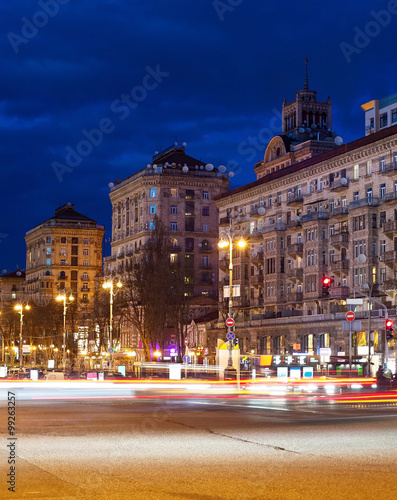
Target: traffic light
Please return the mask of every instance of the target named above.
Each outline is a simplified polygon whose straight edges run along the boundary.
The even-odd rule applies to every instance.
[[[386,335],[387,340],[392,340],[394,337],[393,325],[393,321],[391,319],[387,319],[385,323]]]
[[[333,279],[327,276],[323,275],[322,282],[322,296],[324,297],[328,297],[329,295],[329,289]]]

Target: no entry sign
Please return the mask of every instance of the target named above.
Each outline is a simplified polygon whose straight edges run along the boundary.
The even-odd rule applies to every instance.
[[[350,322],[354,321],[355,317],[355,313],[352,311],[350,311],[346,313],[346,320]]]
[[[234,319],[232,318],[227,318],[226,321],[226,326],[229,327],[233,327],[235,322],[234,323]]]

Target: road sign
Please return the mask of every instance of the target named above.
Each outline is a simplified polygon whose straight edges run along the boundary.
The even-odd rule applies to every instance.
[[[183,362],[185,363],[189,363],[190,361],[190,356],[186,355],[184,355],[183,358]]]
[[[348,311],[346,314],[346,320],[350,322],[354,321],[355,317],[355,313],[352,311]]]
[[[188,346],[188,338],[185,338],[184,342],[186,346],[187,344]]]
[[[113,353],[114,351],[114,349],[113,348],[109,348],[108,351],[109,353]]]
[[[233,327],[235,323],[233,318],[227,318],[226,321],[226,326],[229,327]]]
[[[231,341],[234,340],[235,336],[234,332],[228,332],[227,336],[227,340]]]

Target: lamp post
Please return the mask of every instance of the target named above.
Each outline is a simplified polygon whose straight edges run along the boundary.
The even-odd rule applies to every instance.
[[[66,292],[62,295],[58,295],[56,299],[57,301],[62,302],[63,302],[63,370],[65,373],[66,369],[66,319],[67,305],[67,301],[69,301],[69,303],[73,302],[74,298],[72,294],[71,293],[69,297],[66,296]]]
[[[109,368],[112,369],[113,361],[113,307],[114,297],[117,292],[114,291],[114,285],[119,289],[123,286],[120,280],[114,281],[113,279],[109,279],[102,285],[104,289],[108,289],[110,294],[110,304],[109,327],[109,341],[110,359]]]
[[[31,306],[27,305],[23,306],[21,303],[13,308],[20,313],[20,324],[19,345],[19,363],[20,373],[22,372],[23,364],[23,314],[23,310],[29,310]]]
[[[233,241],[237,236],[231,227],[226,229],[220,233],[220,240],[218,244],[219,249],[223,249],[229,247],[229,297],[228,318],[233,319]],[[228,340],[228,351],[229,349],[228,364],[226,370],[233,370],[232,353],[233,340]],[[237,243],[239,248],[243,248],[246,246],[246,242],[241,235]],[[231,330],[234,332],[234,325]]]

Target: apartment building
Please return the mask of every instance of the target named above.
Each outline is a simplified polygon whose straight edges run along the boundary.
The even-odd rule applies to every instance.
[[[397,93],[379,100],[372,100],[360,106],[365,113],[365,135],[369,135],[377,132],[383,129],[397,124]]]
[[[306,127],[301,114],[296,114],[293,134],[284,128],[285,133],[272,139],[264,153],[264,160],[255,165],[258,180],[217,197],[215,202],[219,209],[220,232],[231,225],[236,235],[243,234],[249,242],[245,250],[233,249],[233,285],[240,285],[240,296],[233,299],[236,315],[236,335],[244,352],[251,350],[259,354],[283,355],[298,352],[319,355],[326,350],[329,356],[346,355],[352,351],[356,356],[369,351],[368,340],[371,331],[375,350],[385,352],[384,327],[384,310],[389,307],[389,316],[395,316],[397,272],[397,125],[345,145],[326,124],[323,137],[309,134],[321,127]],[[345,318],[347,298],[360,297],[359,291],[375,298],[377,302],[364,299],[363,305],[357,306],[351,346],[349,340],[349,325]],[[223,286],[228,283],[227,254],[220,252],[220,296],[222,301]],[[334,281],[329,291],[323,287],[322,276],[332,276]],[[391,343],[389,349],[390,362],[395,369],[395,352]],[[306,159],[294,157],[295,151],[306,149]],[[328,151],[318,154],[321,143],[329,143]],[[287,116],[283,107],[283,123]],[[215,327],[213,334],[221,336]],[[225,326],[219,323],[218,331]]]
[[[55,215],[27,232],[25,238],[27,248],[26,259],[26,280],[25,289],[34,302],[44,304],[64,291],[67,293],[71,292],[82,309],[86,309],[92,300],[97,280],[102,274],[102,242],[104,234],[104,226],[98,225],[96,221],[76,211],[73,204],[68,203],[55,210]]]
[[[25,299],[25,272],[21,270],[17,269],[17,270],[7,273],[2,274],[0,277],[0,302],[2,306],[6,303],[22,301]]]

